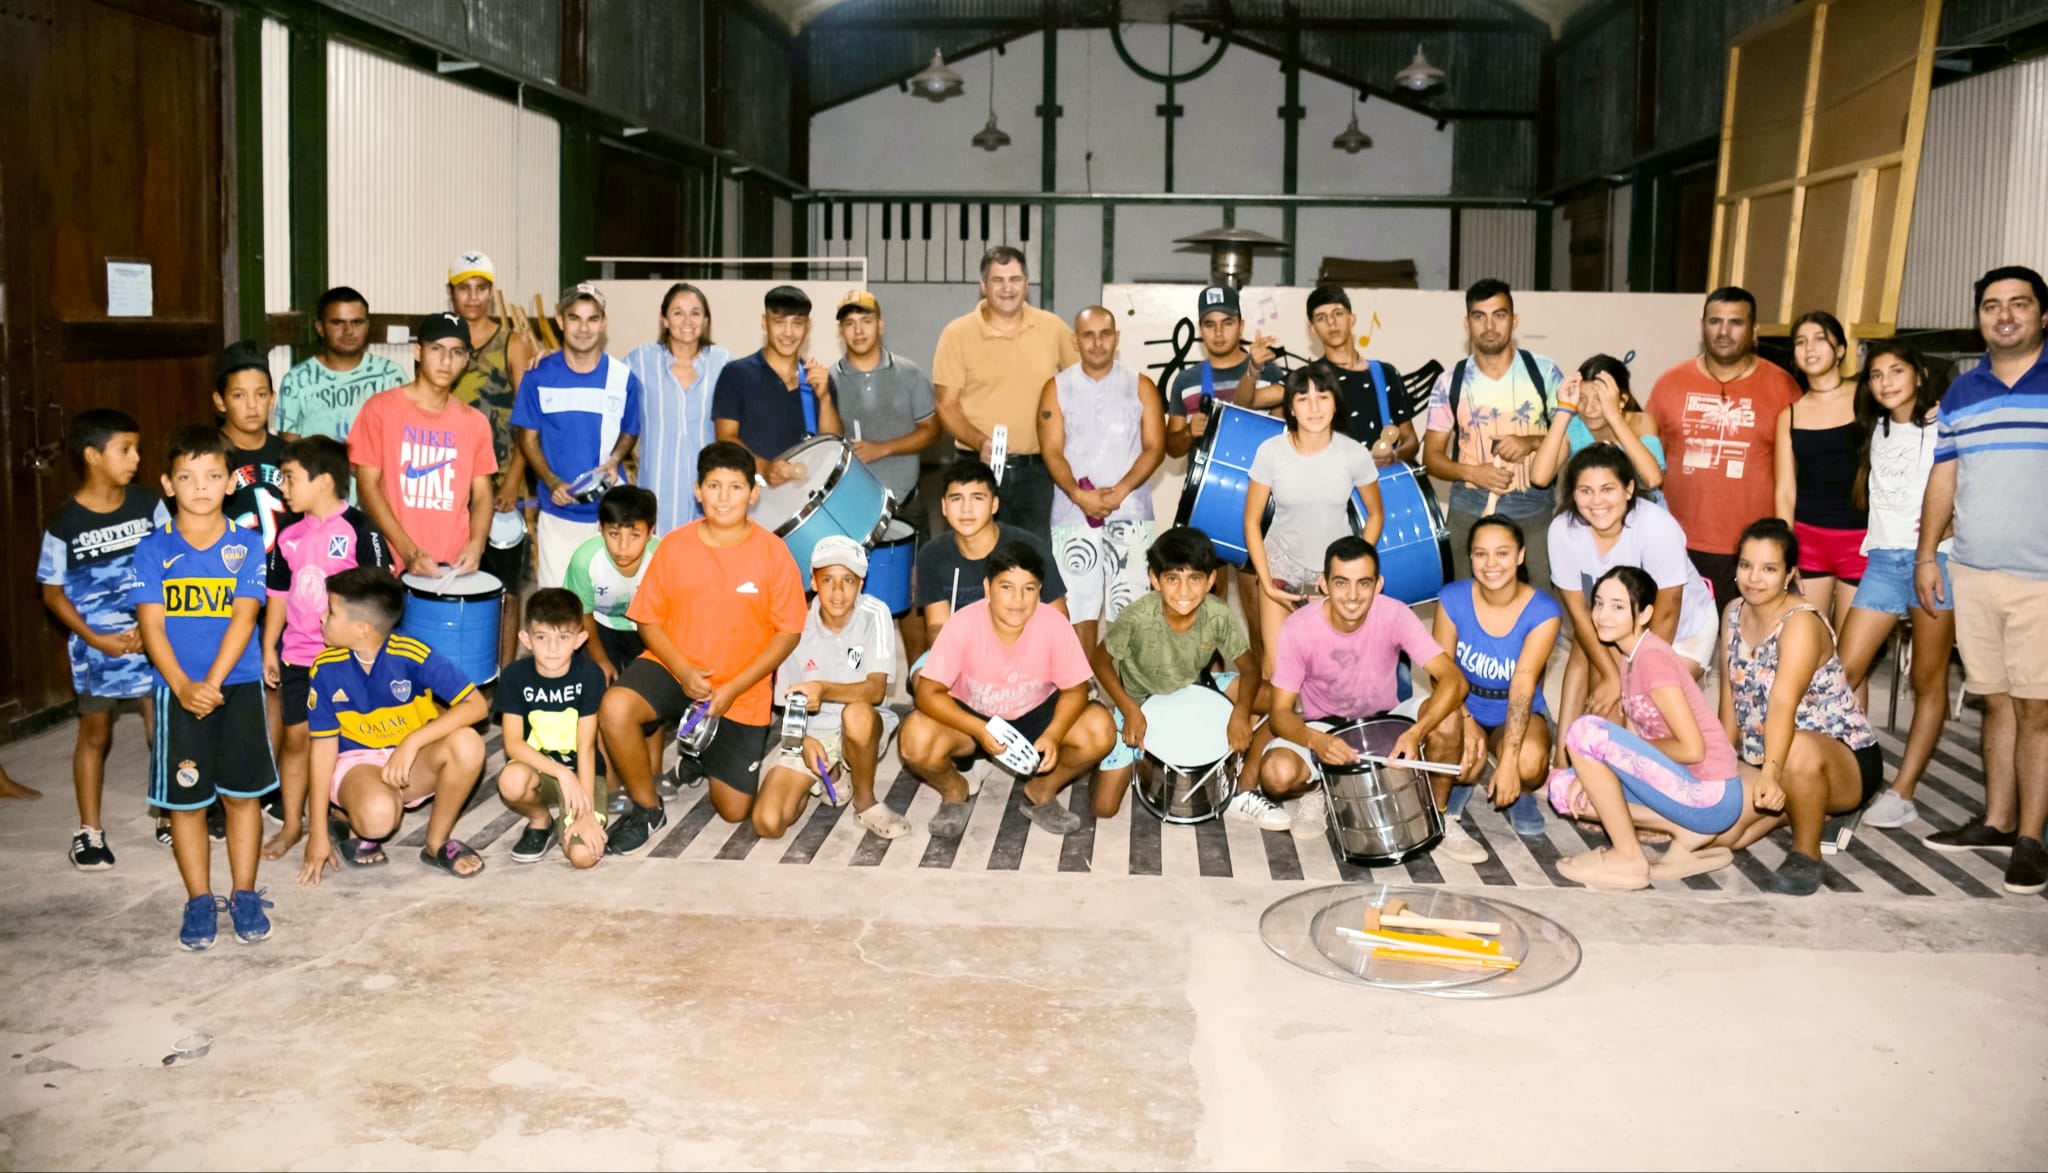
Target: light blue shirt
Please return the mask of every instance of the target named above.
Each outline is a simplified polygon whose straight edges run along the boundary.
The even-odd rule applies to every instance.
[[[716,438],[712,414],[713,391],[720,373],[733,355],[720,345],[703,346],[696,359],[696,380],[685,388],[672,371],[673,355],[660,343],[647,343],[633,350],[625,361],[642,386],[642,426],[639,454],[639,483],[656,494],[658,502],[657,534],[666,534],[701,515],[694,494],[697,454]]]

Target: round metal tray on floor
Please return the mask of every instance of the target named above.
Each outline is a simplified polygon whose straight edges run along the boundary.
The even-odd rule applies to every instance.
[[[1515,904],[1438,889],[1389,884],[1342,884],[1308,890],[1278,901],[1262,915],[1260,929],[1263,940],[1276,954],[1310,973],[1356,984],[1454,998],[1503,998],[1536,992],[1562,982],[1577,969],[1583,952],[1575,937],[1555,921]],[[1338,930],[1363,928],[1366,908],[1383,904],[1390,898],[1404,899],[1415,914],[1448,919],[1499,921],[1502,954],[1521,962],[1514,970],[1457,970],[1372,957],[1370,947]]]

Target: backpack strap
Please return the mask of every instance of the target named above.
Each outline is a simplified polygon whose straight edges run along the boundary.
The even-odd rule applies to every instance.
[[[1530,351],[1518,349],[1517,353],[1528,374],[1537,393],[1541,407],[1541,418],[1546,430],[1551,423],[1552,411],[1549,391],[1535,358]]]
[[[1462,358],[1453,366],[1448,385],[1448,400],[1452,426],[1450,430],[1448,449],[1449,459],[1455,463],[1458,459],[1460,430],[1457,417],[1457,412],[1469,359]]]

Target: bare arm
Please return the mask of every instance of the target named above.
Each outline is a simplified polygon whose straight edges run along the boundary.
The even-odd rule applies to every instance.
[[[1362,537],[1370,545],[1376,545],[1383,531],[1385,516],[1385,509],[1378,479],[1375,475],[1371,480],[1355,485],[1359,497],[1365,504],[1366,514],[1362,521]]]
[[[832,392],[829,376],[822,373],[820,367],[820,376],[814,383],[814,391],[817,400],[818,422],[818,431],[823,434],[844,435],[844,423],[836,405],[836,397]]]
[[[1568,426],[1575,414],[1561,404],[1553,414],[1553,422],[1542,444],[1532,458],[1530,472],[1531,486],[1539,488],[1547,488],[1554,483],[1558,473],[1569,458]]]
[[[1643,413],[1635,413],[1624,418],[1621,425],[1614,429],[1619,445],[1628,456],[1636,473],[1639,492],[1660,490],[1666,471],[1656,456],[1643,441],[1644,435],[1655,435],[1655,424]]]
[[[1650,629],[1667,643],[1674,643],[1683,600],[1683,585],[1659,589],[1655,598]]]
[[[1796,733],[1796,713],[1816,671],[1832,647],[1823,622],[1816,613],[1802,612],[1789,616],[1779,635],[1779,664],[1769,693],[1764,722],[1765,759],[1763,764],[1765,783],[1775,782],[1782,772]]]
[[[374,465],[355,465],[359,504],[386,536],[394,556],[403,571],[426,573],[432,568],[413,566],[422,552],[400,523],[382,488],[382,470]]]
[[[1797,492],[1796,462],[1791,441],[1791,410],[1789,407],[1780,411],[1776,424],[1776,443],[1774,455],[1774,491],[1776,516],[1788,524],[1793,523]]]
[[[537,431],[525,428],[514,428],[516,448],[524,455],[525,463],[541,486],[555,496],[555,503],[559,505],[568,504],[560,498],[566,495],[567,483],[554,473],[547,461],[541,447]]]
[[[1519,791],[1519,764],[1522,745],[1533,710],[1533,702],[1542,685],[1542,680],[1559,635],[1561,623],[1560,619],[1551,619],[1537,626],[1526,638],[1510,683],[1507,715],[1497,756],[1497,770],[1512,776]],[[1496,803],[1504,805],[1497,785],[1494,796]]]
[[[1433,690],[1416,715],[1414,727],[1402,737],[1413,737],[1418,745],[1445,720],[1459,713],[1469,692],[1469,685],[1450,653],[1440,653],[1422,667],[1430,676]]]
[[[1139,375],[1138,394],[1142,408],[1141,427],[1141,451],[1132,467],[1113,489],[1117,505],[1132,492],[1141,490],[1162,462],[1165,454],[1165,436],[1163,400],[1156,385],[1148,376]]]
[[[1957,461],[1949,460],[1934,465],[1925,489],[1916,550],[1915,583],[1917,597],[1921,607],[1931,613],[1938,610],[1937,603],[1944,601],[1941,575],[1937,561],[1939,543],[1952,524],[1957,483]]]
[[[1266,505],[1271,495],[1271,486],[1248,480],[1244,518],[1244,532],[1247,551],[1247,568],[1251,569],[1261,583],[1269,586],[1273,583],[1261,530],[1261,523]]]
[[[979,454],[990,441],[990,437],[969,420],[961,403],[960,388],[941,384],[934,384],[934,398],[937,417],[944,429],[960,447]]]
[[[1671,736],[1650,741],[1653,746],[1677,763],[1689,765],[1703,761],[1706,755],[1704,736],[1685,699],[1683,691],[1678,686],[1668,685],[1653,689],[1649,697],[1661,714],[1671,732]]]
[[[759,653],[730,680],[714,689],[709,716],[721,716],[739,696],[761,680],[769,676],[796,647],[800,639],[799,632],[775,632]]]
[[[1036,428],[1042,457],[1049,476],[1058,489],[1086,511],[1088,505],[1082,498],[1083,492],[1064,454],[1065,426],[1064,413],[1058,399],[1056,381],[1048,380],[1041,389]]]
[[[1175,458],[1184,456],[1191,450],[1194,440],[1189,421],[1185,415],[1169,415],[1165,422],[1165,439],[1164,446],[1166,454]]]
[[[734,419],[716,418],[714,422],[715,436],[718,441],[736,443],[745,446],[740,436],[740,422]],[[766,475],[770,466],[774,461],[755,452],[754,457],[757,475]]]
[[[887,673],[871,673],[861,682],[833,682],[818,680],[801,681],[791,686],[793,691],[802,691],[809,700],[808,711],[816,713],[822,703],[858,704],[880,705],[886,698],[889,677]]]
[[[494,496],[489,476],[477,476],[472,482],[469,510],[469,537],[457,559],[457,572],[463,574],[474,573],[480,566],[494,514]]]
[[[916,680],[915,699],[918,711],[949,728],[966,735],[984,748],[1000,752],[1000,746],[989,730],[987,722],[977,718],[958,703],[951,695],[946,685],[929,677],[921,675]]]

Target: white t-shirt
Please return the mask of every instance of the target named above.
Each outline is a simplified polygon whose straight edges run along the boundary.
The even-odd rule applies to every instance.
[[[1878,549],[1915,549],[1925,488],[1933,467],[1936,443],[1935,426],[1881,421],[1873,429],[1869,453],[1867,533],[1860,552],[1866,554]],[[1939,551],[1949,552],[1954,539],[1941,541]]]
[[[1325,552],[1332,542],[1352,534],[1348,505],[1357,485],[1376,483],[1377,469],[1367,448],[1346,435],[1333,435],[1327,448],[1311,456],[1295,449],[1285,432],[1260,444],[1249,472],[1252,481],[1269,486],[1275,512],[1265,536],[1268,570],[1278,580],[1299,588],[1312,584],[1323,569]]]
[[[791,686],[806,681],[855,684],[865,682],[872,673],[884,673],[893,681],[897,656],[895,623],[886,604],[863,593],[840,631],[834,632],[825,627],[817,600],[812,600],[798,645],[776,670],[774,690],[778,701]],[[809,719],[810,730],[827,730],[839,728],[843,703],[825,702]]]
[[[1681,607],[1673,645],[1683,647],[1703,636],[1710,641],[1718,623],[1713,594],[1687,554],[1685,532],[1661,505],[1638,498],[1624,521],[1622,533],[1604,555],[1599,551],[1594,531],[1569,510],[1559,513],[1550,524],[1548,546],[1553,584],[1560,593],[1577,592],[1590,605],[1593,586],[1607,570],[1620,565],[1636,566],[1650,575],[1660,591],[1682,585]]]

